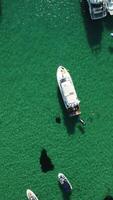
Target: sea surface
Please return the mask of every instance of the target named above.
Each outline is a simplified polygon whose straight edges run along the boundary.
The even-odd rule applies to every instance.
[[[86,1],[72,0],[4,0],[0,0],[0,200],[26,200],[26,189],[30,189],[38,196],[39,200],[103,200],[106,195],[113,195],[113,38],[110,37],[110,33],[113,32],[113,17],[108,16],[104,19],[91,22]],[[56,78],[56,70],[59,65],[65,66],[69,71],[72,77],[79,98],[81,102],[81,118],[85,120],[86,124],[84,127],[74,119],[69,118],[66,113],[58,88]],[[58,184],[57,176],[59,172],[64,173],[69,179],[73,187],[73,193],[69,196],[64,196]],[[45,173],[41,171],[40,158],[42,149],[45,149],[55,169]],[[56,118],[60,118],[62,123],[56,123]]]

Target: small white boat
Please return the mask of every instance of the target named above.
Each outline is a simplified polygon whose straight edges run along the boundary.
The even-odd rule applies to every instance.
[[[78,99],[76,91],[74,87],[72,79],[68,71],[63,66],[59,66],[57,70],[57,80],[60,91],[66,108],[69,113],[69,116],[76,116],[81,114],[79,104],[80,104],[80,100]]]
[[[26,193],[28,200],[38,200],[37,196],[29,189],[27,189]]]
[[[63,173],[59,173],[58,175],[58,179],[61,185],[63,190],[66,192],[71,192],[72,190],[72,186],[68,179],[67,178]]]

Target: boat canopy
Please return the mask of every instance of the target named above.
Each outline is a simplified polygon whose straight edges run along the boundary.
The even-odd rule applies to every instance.
[[[75,92],[74,86],[73,86],[72,82],[69,81],[71,80],[68,80],[64,82],[61,84],[61,86],[65,97],[69,96],[71,94],[76,95],[76,98],[77,96]]]
[[[77,95],[75,91],[75,89],[72,83],[72,81],[71,83],[69,79],[68,81],[63,82],[61,85],[63,92],[66,102],[68,105],[73,104],[74,106],[79,105],[80,101],[78,100]]]
[[[71,96],[67,96],[66,99],[67,103],[69,107],[73,107],[79,105],[80,101],[79,102],[78,98],[75,98],[75,95],[69,95]]]

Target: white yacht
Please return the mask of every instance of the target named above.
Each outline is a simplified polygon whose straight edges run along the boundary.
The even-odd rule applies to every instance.
[[[28,200],[38,200],[37,196],[29,189],[27,189],[26,193]]]
[[[59,173],[58,175],[58,179],[61,185],[63,190],[66,192],[71,192],[72,190],[72,186],[68,179],[67,178],[63,173]]]
[[[107,9],[110,15],[113,15],[113,0],[107,0]]]
[[[63,66],[59,66],[57,70],[57,80],[60,91],[66,108],[69,114],[69,116],[76,116],[81,114],[79,104],[80,104],[80,100],[78,99],[76,91],[74,87],[73,82],[69,73]]]
[[[94,20],[98,19],[103,18],[107,15],[107,11],[106,0],[87,0],[89,8],[90,15],[92,20]]]

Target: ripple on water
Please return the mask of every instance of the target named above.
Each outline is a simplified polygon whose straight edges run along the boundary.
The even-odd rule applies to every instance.
[[[72,19],[75,15],[75,2],[68,2],[65,0],[58,2],[57,0],[57,2],[53,0],[48,0],[46,1],[40,1],[39,5],[37,5],[35,6],[36,10],[36,14],[35,15],[40,18],[44,17],[43,18],[44,21],[45,19],[45,22],[49,23],[56,27],[60,19],[63,23],[68,23],[70,19]],[[65,9],[65,13],[64,11]]]

